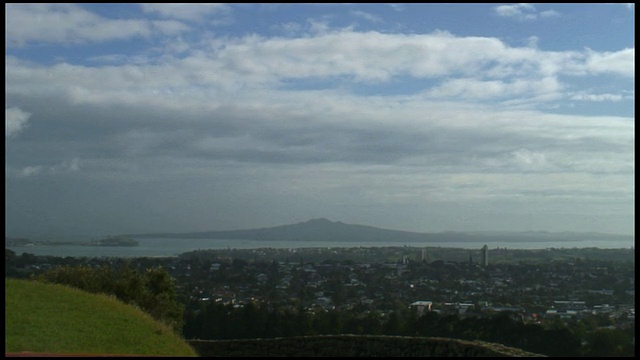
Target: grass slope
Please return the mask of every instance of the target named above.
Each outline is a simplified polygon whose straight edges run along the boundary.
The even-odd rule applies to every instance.
[[[197,356],[193,349],[178,335],[173,332],[171,328],[161,324],[139,309],[123,303],[113,297],[88,293],[80,290],[61,285],[47,284],[33,281],[5,278],[5,305],[5,353],[28,352],[32,353],[65,354],[116,354],[182,356]]]

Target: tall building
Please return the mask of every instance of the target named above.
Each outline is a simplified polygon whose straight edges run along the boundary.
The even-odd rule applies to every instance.
[[[422,262],[426,262],[427,261],[427,257],[426,248],[422,249],[422,251],[421,258]]]
[[[489,257],[488,248],[486,244],[481,248],[481,264],[484,266],[488,266],[489,264]]]

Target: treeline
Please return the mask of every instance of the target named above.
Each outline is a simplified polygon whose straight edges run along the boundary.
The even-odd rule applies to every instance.
[[[597,324],[578,324],[572,328],[558,323],[547,328],[537,324],[526,324],[505,312],[483,317],[473,317],[461,318],[456,315],[441,315],[435,312],[429,312],[420,316],[409,308],[384,315],[374,312],[362,315],[346,311],[331,310],[316,312],[310,312],[303,309],[280,309],[249,303],[242,307],[214,302],[210,302],[200,310],[186,310],[183,334],[186,339],[199,339],[203,340],[272,338],[297,336],[350,334],[359,335],[386,335],[453,338],[467,340],[479,340],[502,344],[531,352],[552,356],[633,356],[635,347],[633,341],[635,333],[633,328],[624,331],[616,329],[599,329]]]
[[[178,301],[175,284],[168,272],[161,267],[151,268],[141,271],[131,268],[128,263],[123,263],[116,267],[105,265],[100,267],[82,266],[61,266],[53,268],[41,274],[32,276],[32,279],[45,282],[62,284],[77,288],[87,292],[111,295],[124,302],[138,307],[156,319],[171,326],[179,334],[183,325],[184,305]]]
[[[362,357],[465,357],[543,357],[544,355],[532,353],[498,344],[478,341],[470,341],[447,338],[365,335],[316,335],[269,339],[217,340],[189,340],[188,342],[197,352],[202,357]]]

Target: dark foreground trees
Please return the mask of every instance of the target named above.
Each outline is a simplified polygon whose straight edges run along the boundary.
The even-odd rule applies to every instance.
[[[419,316],[407,310],[403,310],[384,315],[375,311],[365,314],[334,310],[311,312],[302,308],[296,309],[281,309],[250,303],[242,307],[210,301],[204,304],[197,310],[186,310],[183,336],[188,339],[238,339],[283,337],[307,335],[350,334],[359,335],[391,335],[457,338],[467,340],[480,340],[497,343],[531,352],[552,356],[574,357],[579,356],[602,356],[606,354],[615,354],[619,356],[634,356],[634,347],[632,341],[634,335],[633,328],[627,331],[611,329],[600,329],[590,339],[588,344],[583,345],[580,337],[569,327],[546,327],[536,324],[526,324],[507,313],[500,313],[490,316],[461,318],[455,315],[442,315],[432,312]]]
[[[123,302],[137,306],[155,318],[173,327],[179,333],[184,323],[183,315],[185,306],[178,302],[174,281],[165,269],[158,267],[139,271],[130,267],[127,262],[114,268],[108,265],[104,265],[100,267],[83,266],[61,266],[53,268],[39,275],[32,277],[36,280],[67,285],[86,291],[94,293],[101,293],[114,296]]]

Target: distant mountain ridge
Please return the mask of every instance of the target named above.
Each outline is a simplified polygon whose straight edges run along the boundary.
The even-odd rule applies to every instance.
[[[485,242],[510,240],[511,241],[569,241],[592,240],[633,240],[634,236],[594,233],[580,233],[564,232],[560,233],[540,232],[448,232],[438,233],[424,233],[396,230],[384,229],[371,226],[348,224],[338,221],[331,221],[324,218],[320,218],[294,224],[263,228],[240,230],[212,231],[181,233],[165,233],[133,234],[121,235],[136,238],[169,238],[192,239],[231,239],[277,241],[304,241],[363,242],[431,242],[454,241]]]

